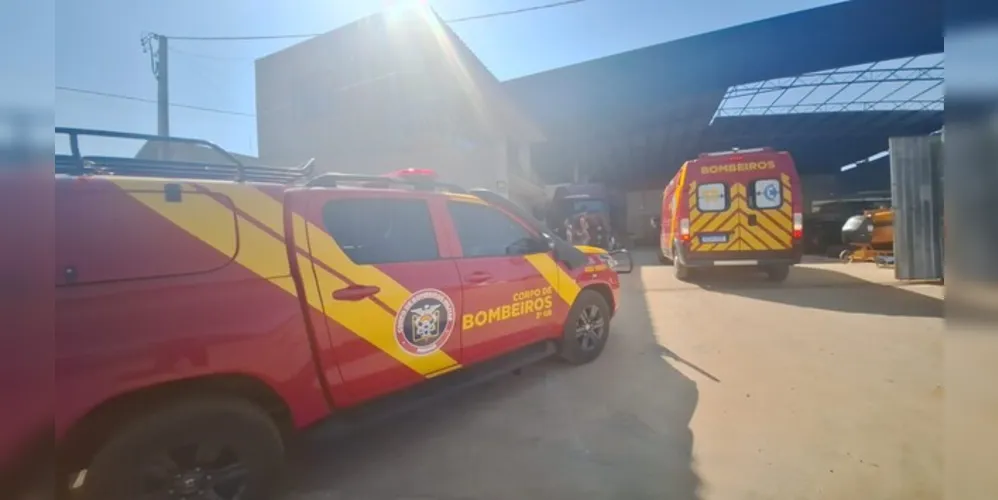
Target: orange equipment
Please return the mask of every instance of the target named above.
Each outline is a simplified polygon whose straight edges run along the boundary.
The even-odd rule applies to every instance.
[[[892,261],[884,258],[893,256],[894,233],[893,228],[893,220],[894,214],[891,208],[865,210],[862,215],[854,216],[847,220],[842,229],[843,242],[851,247],[842,251],[839,258],[846,262],[875,262],[880,266],[882,261]]]

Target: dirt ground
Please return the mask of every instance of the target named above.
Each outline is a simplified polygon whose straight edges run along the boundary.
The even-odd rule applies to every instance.
[[[550,361],[344,439],[313,438],[294,458],[289,500],[346,499],[381,500],[636,499],[936,499],[942,497],[942,288],[934,285],[896,285],[891,272],[868,265],[816,261],[795,268],[786,284],[773,285],[750,273],[712,273],[693,285],[674,280],[670,268],[655,264],[653,255],[642,251],[635,259],[640,266],[625,279],[622,309],[613,324],[612,337],[602,357],[592,364],[572,369]]]

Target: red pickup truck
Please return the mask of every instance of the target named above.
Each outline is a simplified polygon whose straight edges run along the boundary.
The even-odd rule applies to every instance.
[[[244,166],[223,150],[207,142],[172,138],[162,151],[190,143],[219,152],[219,164],[83,155],[79,139],[86,135],[161,141],[156,136],[75,129],[56,129],[69,138],[70,154],[56,155],[56,428],[59,471],[71,495],[90,500],[157,498],[267,499],[277,479],[288,435],[334,415],[360,415],[396,398],[420,397],[509,370],[554,354],[576,365],[594,360],[604,348],[619,298],[618,259],[602,250],[574,247],[557,238],[511,202],[491,192],[466,190],[435,181],[430,171],[406,170],[393,175],[311,174],[311,167],[284,169]]]

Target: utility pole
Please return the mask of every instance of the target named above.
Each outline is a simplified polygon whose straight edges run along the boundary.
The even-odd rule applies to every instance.
[[[157,133],[161,136],[169,136],[169,77],[168,54],[168,40],[166,36],[150,32],[141,39],[144,52],[149,53],[151,58],[151,66],[152,72],[157,81],[158,92],[157,101],[158,106]],[[154,39],[156,43],[155,50],[152,46]]]
[[[157,60],[155,74],[158,85],[158,134],[162,136],[169,136],[169,84],[168,77],[169,73],[168,68],[168,40],[166,36],[158,35],[157,54]]]

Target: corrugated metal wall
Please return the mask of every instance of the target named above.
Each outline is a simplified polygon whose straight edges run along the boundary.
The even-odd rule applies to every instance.
[[[891,138],[889,142],[890,154],[892,204],[894,208],[894,236],[895,276],[902,280],[937,280],[943,278],[943,261],[942,214],[943,202],[942,179],[942,143],[938,136]]]

